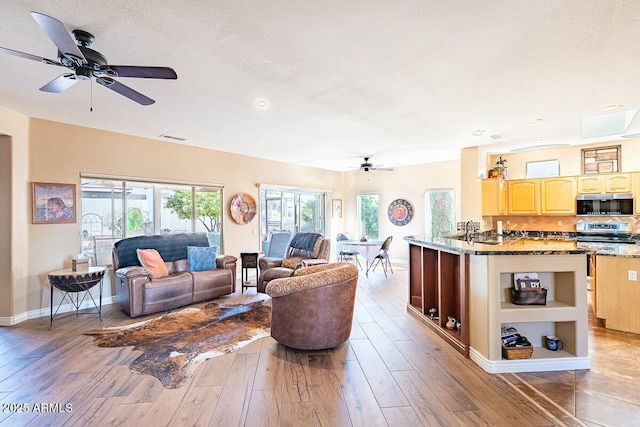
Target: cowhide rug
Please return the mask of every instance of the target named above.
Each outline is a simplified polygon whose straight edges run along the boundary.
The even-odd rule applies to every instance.
[[[130,372],[151,375],[159,379],[166,388],[178,388],[188,380],[200,363],[208,359],[238,350],[257,339],[269,336],[271,313],[270,301],[259,301],[252,303],[226,306],[215,303],[210,303],[201,308],[188,308],[151,319],[125,326],[105,328],[84,332],[84,335],[94,335],[94,344],[100,347],[134,346],[134,350],[140,350],[144,352],[130,364]]]

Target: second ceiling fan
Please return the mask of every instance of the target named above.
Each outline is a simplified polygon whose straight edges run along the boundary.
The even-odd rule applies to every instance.
[[[364,162],[361,164],[359,169],[365,172],[373,171],[377,170],[382,171],[393,171],[393,168],[387,168],[380,165],[375,165],[369,162],[370,157],[364,157]]]

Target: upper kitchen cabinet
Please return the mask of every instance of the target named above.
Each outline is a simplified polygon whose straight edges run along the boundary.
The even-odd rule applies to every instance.
[[[522,180],[513,180],[507,181],[507,209],[509,215],[536,215],[540,214],[540,179],[526,179]]]
[[[587,176],[579,176],[577,179],[577,192],[581,194],[588,193],[593,193],[598,194],[602,192],[601,187],[601,181],[599,175],[591,175]]]
[[[634,196],[634,213],[636,214],[640,214],[640,203],[637,202],[640,200],[640,172],[635,172],[637,173],[632,173],[632,192]]]
[[[576,209],[577,181],[575,177],[555,177],[551,178],[540,179],[540,185],[541,213],[544,215],[576,215]]]
[[[613,174],[603,175],[604,179],[604,191],[607,193],[628,193],[632,192],[632,182],[630,173],[626,173],[622,174]]]
[[[507,212],[506,206],[507,204],[507,191],[504,179],[491,178],[481,180],[482,202],[482,216],[505,215]]]
[[[630,173],[619,173],[615,174],[578,176],[578,194],[593,193],[597,194],[602,193],[630,193],[632,190],[632,181]]]

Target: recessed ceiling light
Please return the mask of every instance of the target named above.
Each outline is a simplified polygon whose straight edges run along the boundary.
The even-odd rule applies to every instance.
[[[267,101],[262,99],[256,101],[256,106],[263,109],[267,107],[268,105]]]
[[[530,124],[534,125],[539,123],[543,121],[543,119],[541,118],[533,118],[535,119],[531,119],[529,123]]]
[[[603,108],[603,111],[614,111],[618,110],[624,106],[620,104],[610,104]]]
[[[482,129],[477,129],[471,133],[475,136],[481,136],[485,131]]]
[[[540,141],[545,140],[545,137],[544,136],[540,136],[536,139]]]

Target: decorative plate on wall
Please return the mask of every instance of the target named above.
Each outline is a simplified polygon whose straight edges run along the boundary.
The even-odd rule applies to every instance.
[[[413,214],[413,209],[412,204],[408,201],[404,199],[395,199],[389,206],[388,211],[388,215],[389,219],[394,225],[403,226],[409,223],[412,218]]]
[[[230,211],[232,219],[238,224],[248,224],[256,216],[256,203],[254,198],[248,193],[239,193],[234,196],[231,202]]]

